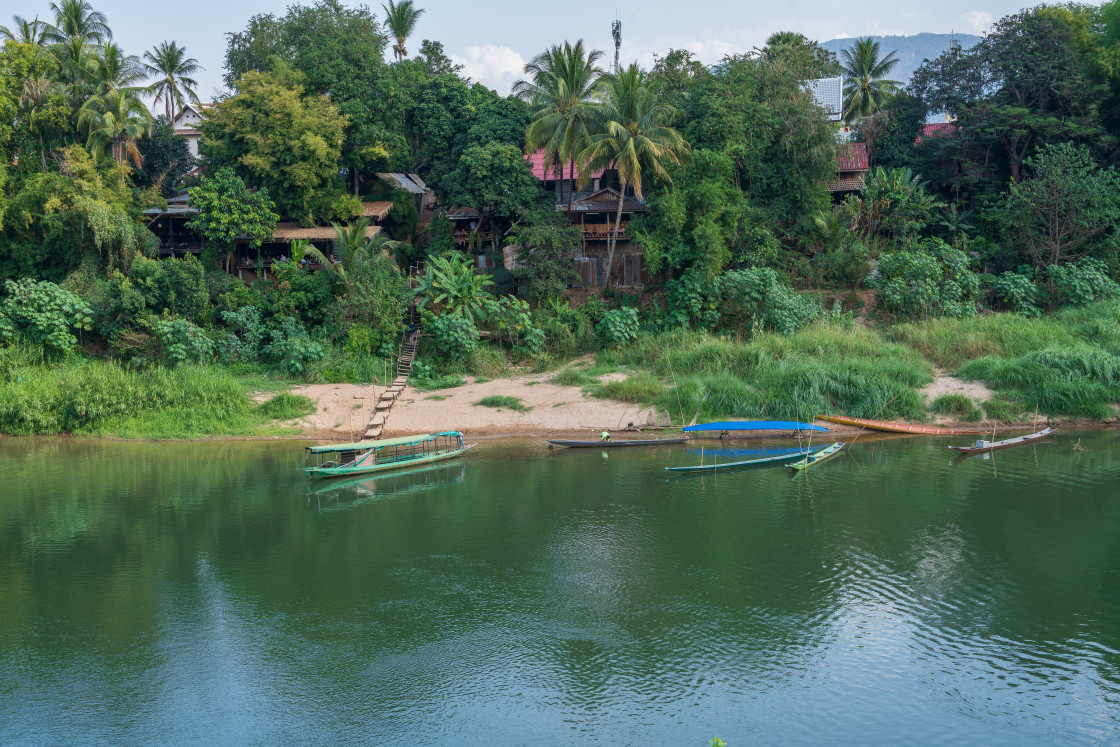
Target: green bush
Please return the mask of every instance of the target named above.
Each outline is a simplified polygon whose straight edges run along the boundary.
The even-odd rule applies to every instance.
[[[217,347],[212,339],[201,329],[188,320],[181,318],[160,320],[156,325],[156,333],[163,347],[167,360],[176,366],[186,363],[208,363],[214,358]]]
[[[637,310],[631,307],[612,309],[604,314],[598,326],[606,342],[611,345],[624,345],[637,337],[639,327]]]
[[[1053,265],[1046,268],[1046,275],[1054,290],[1053,305],[1060,306],[1081,306],[1098,301],[1112,299],[1120,296],[1120,286],[1110,278],[1104,263],[1092,258],[1084,258],[1075,263],[1064,265]]]
[[[9,345],[20,337],[33,345],[64,354],[72,353],[79,342],[73,330],[90,330],[92,325],[92,310],[77,296],[48,281],[36,281],[29,278],[24,278],[18,281],[5,281],[6,296],[0,304],[0,339]]]
[[[999,307],[1023,316],[1035,317],[1040,315],[1041,311],[1037,305],[1038,299],[1038,292],[1033,279],[1022,274],[1009,272],[998,276],[993,286],[993,292]]]
[[[753,333],[764,331],[790,334],[818,319],[822,311],[820,304],[814,297],[800,294],[792,289],[786,277],[769,268],[750,268],[730,271],[721,276],[717,284],[722,315],[733,327],[749,330]]]
[[[270,332],[271,341],[263,348],[262,353],[266,358],[278,364],[289,373],[295,375],[301,374],[309,364],[322,359],[326,353],[320,344],[311,340],[306,330],[292,317],[280,317],[279,326]]]
[[[961,251],[949,246],[939,239],[924,239],[912,250],[894,252],[881,255],[875,285],[880,288],[880,301],[887,312],[898,318],[919,319],[929,317],[968,317],[976,315],[976,302],[980,288],[978,276],[969,269],[967,256]]]
[[[453,360],[460,361],[465,360],[478,345],[479,333],[474,323],[469,317],[451,313],[447,313],[436,317],[427,325],[434,337],[436,345],[439,351]]]
[[[252,305],[242,307],[236,311],[221,311],[222,320],[233,330],[219,343],[220,358],[224,363],[247,362],[254,362],[258,360],[263,342],[266,336],[266,328],[262,322],[259,309]]]

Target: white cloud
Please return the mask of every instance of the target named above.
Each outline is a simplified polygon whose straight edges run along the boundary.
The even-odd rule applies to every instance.
[[[987,31],[993,22],[993,16],[990,12],[974,10],[961,14],[960,19],[964,26],[963,30],[972,33],[979,34]]]
[[[488,44],[467,46],[462,55],[450,54],[455,63],[463,65],[462,73],[473,80],[495,89],[502,95],[508,94],[514,82],[521,77],[526,60],[518,53],[506,45]]]

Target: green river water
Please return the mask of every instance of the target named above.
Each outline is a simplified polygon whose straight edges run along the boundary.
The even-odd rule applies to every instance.
[[[542,440],[496,440],[426,471],[349,483],[310,483],[300,471],[303,444],[293,442],[133,443],[62,439],[0,439],[0,744],[520,744],[597,743],[701,745],[718,735],[732,747],[749,744],[1106,744],[1120,741],[1120,431],[1089,431],[951,466],[947,445],[971,438],[861,439],[852,450],[791,479],[784,467],[669,480],[663,466],[700,462],[682,446],[627,450],[548,451]]]

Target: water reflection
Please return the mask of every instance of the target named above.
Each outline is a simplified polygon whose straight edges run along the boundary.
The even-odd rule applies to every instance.
[[[375,477],[361,476],[351,478],[319,480],[311,483],[307,489],[309,496],[308,504],[321,513],[350,508],[373,501],[408,495],[419,491],[432,490],[461,483],[466,476],[467,462],[459,459],[457,463],[444,463],[407,470],[401,470]]]

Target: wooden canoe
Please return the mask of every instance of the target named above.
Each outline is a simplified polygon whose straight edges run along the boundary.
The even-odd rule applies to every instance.
[[[883,421],[840,416],[820,415],[819,418],[834,423],[887,432],[932,435],[979,435],[983,433],[981,430],[946,428]]]
[[[815,454],[810,455],[801,460],[788,465],[790,471],[797,471],[806,469],[819,463],[839,453],[846,443],[841,442],[837,442],[830,445],[823,450]]]
[[[810,450],[801,449],[788,454],[777,455],[751,460],[735,462],[714,463],[705,465],[699,465],[675,467],[666,467],[665,469],[670,471],[691,473],[751,467],[790,462],[822,450],[826,447],[817,447]]]
[[[548,443],[571,448],[605,448],[659,445],[679,444],[688,442],[688,437],[678,437],[674,438],[615,440],[608,441],[594,440],[582,441],[578,440],[548,439]]]
[[[967,454],[978,454],[1025,445],[1045,438],[1053,433],[1057,428],[1049,427],[1041,431],[1010,439],[994,442],[981,441],[971,447],[951,446],[947,448]]]

